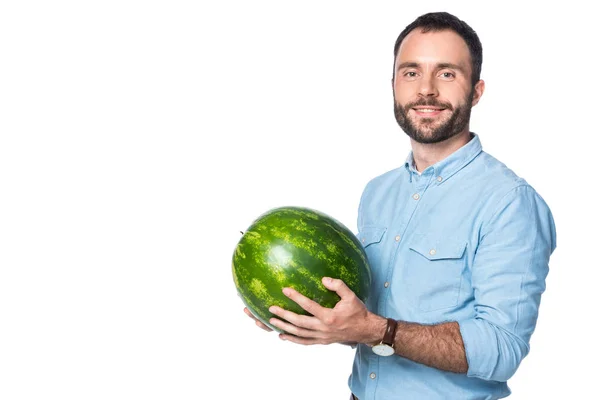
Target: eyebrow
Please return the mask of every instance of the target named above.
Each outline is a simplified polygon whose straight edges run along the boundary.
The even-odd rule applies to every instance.
[[[465,73],[465,72],[464,68],[457,64],[445,62],[446,63],[437,63],[436,66],[437,69],[449,68],[452,69]],[[404,68],[416,68],[420,67],[420,64],[415,62],[405,62],[398,65],[397,70],[398,71]]]

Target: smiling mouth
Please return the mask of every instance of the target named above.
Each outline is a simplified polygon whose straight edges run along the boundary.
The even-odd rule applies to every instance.
[[[442,108],[413,108],[413,109],[417,115],[422,116],[434,116],[439,114],[446,109]]]
[[[428,112],[441,111],[445,109],[446,108],[432,107],[414,107],[412,108],[416,111],[423,112]]]

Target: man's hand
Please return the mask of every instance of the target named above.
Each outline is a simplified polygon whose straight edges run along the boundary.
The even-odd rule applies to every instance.
[[[268,332],[270,332],[273,330],[259,320],[251,313],[247,307],[245,307],[244,310],[245,314],[247,315],[254,320],[256,325],[260,328]]]
[[[283,293],[313,316],[299,315],[276,306],[270,306],[270,312],[282,319],[272,318],[269,323],[290,334],[280,334],[281,339],[304,345],[340,343],[365,343],[372,344],[378,342],[382,338],[386,328],[386,319],[369,312],[364,304],[347,286],[343,281],[326,277],[321,280],[325,287],[337,293],[341,299],[333,309],[323,307],[294,290],[290,288],[284,288]]]

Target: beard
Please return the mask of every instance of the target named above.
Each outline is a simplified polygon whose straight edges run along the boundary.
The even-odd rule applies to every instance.
[[[469,122],[474,92],[472,89],[465,102],[459,105],[455,109],[450,103],[443,103],[431,98],[425,99],[421,99],[403,106],[394,101],[394,112],[397,123],[408,136],[417,142],[425,144],[438,143],[446,140],[464,131]],[[436,127],[436,119],[432,118],[420,118],[416,121],[411,119],[408,115],[410,110],[417,106],[431,106],[443,108],[452,112],[451,116],[445,121],[439,121]]]

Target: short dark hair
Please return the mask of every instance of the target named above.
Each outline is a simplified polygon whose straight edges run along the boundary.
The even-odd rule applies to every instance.
[[[425,14],[420,16],[403,30],[398,37],[395,43],[394,50],[394,65],[395,65],[397,54],[401,43],[410,32],[417,28],[421,28],[421,32],[426,33],[431,31],[436,32],[447,30],[451,30],[458,34],[466,43],[470,51],[472,72],[471,79],[473,87],[480,79],[482,60],[482,45],[478,36],[474,30],[465,22],[459,19],[455,16],[446,12],[435,12]]]

